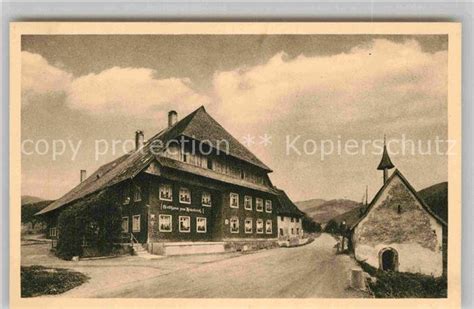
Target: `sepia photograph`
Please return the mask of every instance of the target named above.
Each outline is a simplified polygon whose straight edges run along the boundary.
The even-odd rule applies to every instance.
[[[13,165],[17,186],[11,203],[13,268],[11,280],[16,280],[19,301],[57,302],[93,299],[154,301],[180,299],[344,299],[360,299],[368,304],[375,299],[425,299],[417,304],[456,304],[460,293],[460,120],[460,26],[453,23],[370,24],[214,23],[153,23],[137,25],[130,23],[13,23],[11,39],[13,130],[17,154]]]

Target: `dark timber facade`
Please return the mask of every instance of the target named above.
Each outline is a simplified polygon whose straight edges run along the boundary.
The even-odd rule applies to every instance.
[[[120,197],[122,213],[122,227],[124,235],[131,234],[140,243],[151,245],[158,243],[181,242],[227,242],[276,240],[278,235],[277,222],[277,209],[281,206],[278,197],[279,191],[274,188],[268,176],[271,170],[226,131],[202,107],[177,122],[177,114],[173,111],[169,113],[168,127],[144,143],[142,131],[136,132],[136,150],[121,157],[103,166],[72,190],[39,213],[48,217],[51,230],[56,227],[57,217],[61,210],[67,207],[73,207],[76,202],[86,200],[106,188],[112,191]],[[55,229],[51,236],[57,235]]]

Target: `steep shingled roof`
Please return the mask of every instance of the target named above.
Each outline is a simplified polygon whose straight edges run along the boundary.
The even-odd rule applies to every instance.
[[[432,211],[432,210],[421,198],[418,193],[411,185],[397,168],[376,194],[370,203],[362,216],[349,227],[352,230],[365,218],[374,206],[382,194],[391,182],[395,177],[399,177],[404,184],[408,189],[413,194],[415,198],[427,212],[441,224],[447,227],[447,223]]]
[[[256,166],[269,172],[272,170],[262,162],[252,153],[235,138],[229,133],[215,120],[208,114],[203,106],[202,106],[190,115],[191,117],[184,123],[180,124],[178,129],[179,133],[178,135],[181,135],[201,141],[210,141],[212,145],[218,145],[223,140],[229,142],[229,155]]]
[[[196,110],[177,122],[174,126],[164,129],[147,141],[144,146],[138,150],[122,156],[115,160],[102,166],[88,178],[63,196],[38,213],[37,215],[43,214],[52,211],[84,197],[88,195],[134,177],[150,164],[166,143],[183,135],[201,141],[205,140],[209,141],[214,145],[218,145],[217,142],[224,140],[228,141],[229,145],[228,154],[236,158],[244,161],[267,171],[268,173],[272,171],[258,159],[237,140],[233,137],[208,114],[203,106]]]
[[[276,208],[276,213],[279,215],[287,215],[296,217],[300,217],[304,216],[304,212],[301,211],[290,199],[284,191],[279,189],[275,188],[275,190],[277,193],[278,204]]]

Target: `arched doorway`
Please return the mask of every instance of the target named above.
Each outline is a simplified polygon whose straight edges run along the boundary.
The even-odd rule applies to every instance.
[[[398,269],[398,254],[396,250],[392,248],[385,248],[380,251],[379,256],[379,260],[380,266],[379,268],[385,271],[397,271]]]

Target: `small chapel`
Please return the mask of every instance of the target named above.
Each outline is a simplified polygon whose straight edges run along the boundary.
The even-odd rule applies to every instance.
[[[416,273],[435,276],[441,276],[446,271],[443,266],[445,257],[446,243],[447,223],[433,212],[429,206],[423,201],[417,192],[397,168],[389,177],[389,171],[395,167],[390,158],[385,143],[384,145],[382,157],[377,169],[383,172],[383,184],[357,221],[350,227],[351,243],[355,258],[359,261],[364,262],[373,267],[386,271],[394,271]]]

